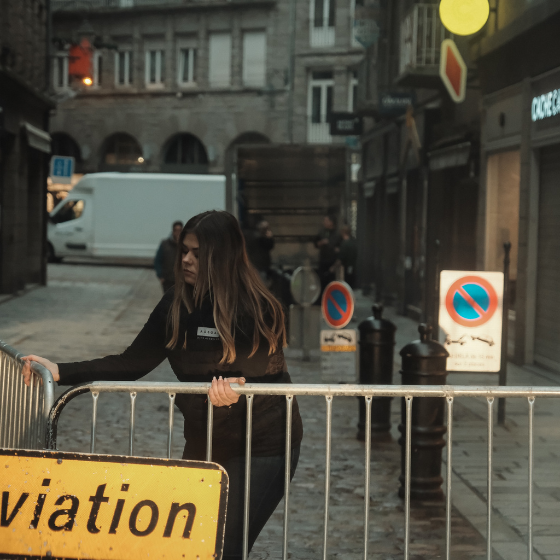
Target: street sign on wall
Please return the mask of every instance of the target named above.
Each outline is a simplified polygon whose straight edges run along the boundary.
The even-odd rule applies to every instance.
[[[439,339],[450,355],[447,361],[447,371],[499,372],[501,363],[502,321],[504,276],[502,272],[441,271],[440,281]]]
[[[353,135],[361,135],[363,130],[362,120],[361,116],[347,112],[333,112],[330,116],[330,136],[340,135],[344,136]]]
[[[228,474],[217,464],[192,461],[15,450],[0,450],[2,513],[0,528],[0,557],[45,558],[88,558],[98,560],[120,560],[124,558],[143,558],[174,559],[194,558],[213,560],[222,556],[228,486]]]
[[[352,289],[347,283],[340,281],[334,281],[327,285],[323,293],[321,306],[323,317],[330,328],[341,329],[345,327],[350,321],[353,315],[354,307],[354,301]]]
[[[467,67],[458,49],[453,40],[449,39],[445,39],[441,44],[440,61],[440,68],[439,70],[440,76],[452,100],[458,103],[464,102],[466,91]]]
[[[72,183],[72,178],[74,171],[74,167],[75,161],[73,157],[59,156],[52,156],[50,164],[50,177],[53,183],[70,184]]]

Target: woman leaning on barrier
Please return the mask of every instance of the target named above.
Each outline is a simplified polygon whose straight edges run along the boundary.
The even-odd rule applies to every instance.
[[[246,398],[235,393],[228,383],[291,383],[282,351],[287,342],[282,307],[263,284],[258,274],[249,264],[242,234],[237,221],[231,214],[221,211],[211,211],[197,215],[188,221],[181,234],[175,268],[176,285],[165,294],[134,341],[123,353],[89,361],[56,364],[35,355],[27,356],[24,376],[27,384],[30,376],[29,360],[34,360],[46,366],[61,386],[99,380],[135,381],[151,371],[167,357],[178,380],[185,382],[212,382],[208,395],[214,407],[212,459],[222,465],[228,473],[230,483],[224,549],[224,559],[242,558],[245,451]],[[254,396],[253,412],[249,534],[249,550],[283,496],[284,489],[286,400],[284,396]],[[207,396],[194,394],[178,394],[175,400],[185,419],[184,433],[186,442],[183,459],[206,460]],[[293,407],[291,477],[295,473],[303,431],[297,403],[294,398]]]

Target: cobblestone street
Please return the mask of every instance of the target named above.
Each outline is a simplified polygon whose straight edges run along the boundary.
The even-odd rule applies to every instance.
[[[142,268],[60,264],[49,266],[49,285],[0,304],[0,338],[22,352],[39,354],[56,362],[83,360],[121,351],[131,342],[162,294],[152,270]],[[452,559],[486,558],[486,401],[475,399],[457,399],[454,413]],[[329,531],[329,558],[357,559],[363,557],[364,445],[356,440],[358,404],[354,398],[333,399],[331,491]],[[506,426],[495,428],[493,558],[512,560],[527,558],[527,400],[508,400]],[[320,559],[322,554],[324,498],[325,404],[321,397],[299,398],[305,433],[300,462],[291,488],[290,549],[292,559]],[[560,480],[558,476],[558,458],[560,454],[560,415],[554,399],[539,399],[535,408],[534,559],[560,560]],[[397,442],[401,408],[395,399],[392,406],[392,442],[373,445],[371,471],[370,558],[382,560],[402,557],[404,542],[403,502],[398,497],[398,479],[400,472],[400,448]],[[137,400],[136,454],[162,457],[166,453],[168,406],[166,396],[140,395]],[[443,503],[412,504],[411,555],[414,559],[444,558],[445,514]],[[128,454],[129,395],[102,395],[99,399],[97,453]],[[58,444],[59,450],[89,452],[90,436],[91,398],[84,394],[70,403],[61,416]],[[335,378],[322,378],[318,354],[313,354],[310,362],[301,362],[298,350],[286,349],[289,367],[294,383],[326,383],[355,382],[353,373],[341,374]],[[282,503],[254,546],[252,559],[281,558]],[[558,385],[556,374],[510,365],[508,385]],[[415,323],[388,310],[386,315],[398,325],[394,383],[399,383],[398,367],[400,347],[418,337]],[[497,384],[497,375],[449,375],[448,384]],[[180,457],[183,449],[182,422],[179,414],[174,425],[173,457]],[[370,314],[371,301],[359,294],[353,326]],[[175,381],[166,361],[143,380]],[[65,389],[57,388],[57,397]]]

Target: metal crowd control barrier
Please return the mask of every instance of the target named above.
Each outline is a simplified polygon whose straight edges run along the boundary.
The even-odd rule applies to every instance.
[[[22,371],[23,367],[22,354],[7,344],[0,340],[0,447],[7,448],[42,449],[46,446],[46,428],[48,415],[54,402],[54,383],[52,375],[48,369],[35,362],[31,363],[32,374],[29,388],[23,382]]]
[[[322,559],[327,560],[330,485],[331,433],[332,405],[333,398],[340,396],[364,397],[366,410],[365,441],[369,442],[371,438],[372,397],[405,397],[406,409],[405,512],[405,538],[404,559],[409,560],[410,532],[410,490],[412,403],[414,398],[431,397],[445,398],[447,405],[447,470],[446,493],[446,560],[451,560],[450,538],[451,534],[453,414],[453,405],[455,397],[484,397],[487,402],[487,475],[488,488],[487,511],[487,560],[492,559],[492,486],[493,414],[495,398],[528,398],[528,438],[529,463],[528,490],[528,545],[527,558],[531,560],[533,548],[533,512],[532,508],[533,478],[533,423],[534,405],[536,397],[560,397],[560,388],[549,387],[424,386],[364,385],[247,384],[242,387],[232,384],[233,389],[247,397],[246,458],[251,456],[252,413],[253,399],[255,395],[270,395],[285,396],[287,404],[286,429],[285,488],[283,531],[283,560],[288,559],[288,519],[290,482],[292,405],[294,396],[323,396],[326,400],[326,438],[323,545]],[[56,449],[57,426],[60,415],[67,402],[80,394],[91,392],[93,400],[91,439],[91,453],[95,453],[95,439],[97,419],[97,404],[100,393],[125,392],[130,393],[130,432],[129,449],[130,455],[134,455],[135,401],[138,393],[167,393],[169,400],[169,423],[167,457],[171,457],[171,448],[175,397],[177,393],[207,393],[211,384],[139,382],[131,383],[109,382],[97,382],[74,387],[61,396],[52,408],[49,420],[49,449]],[[250,461],[246,460],[244,509],[244,538],[243,559],[248,559],[248,509],[250,494]],[[364,496],[370,496],[370,470],[371,450],[369,445],[365,445]],[[207,460],[211,459],[212,450],[213,408],[209,400],[208,405],[207,443]],[[365,498],[364,517],[364,538],[363,559],[368,559],[369,500]]]

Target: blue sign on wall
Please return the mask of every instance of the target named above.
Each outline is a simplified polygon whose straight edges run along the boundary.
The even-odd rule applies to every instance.
[[[71,184],[74,171],[74,157],[58,156],[54,156],[51,158],[50,173],[50,177],[53,183]]]

